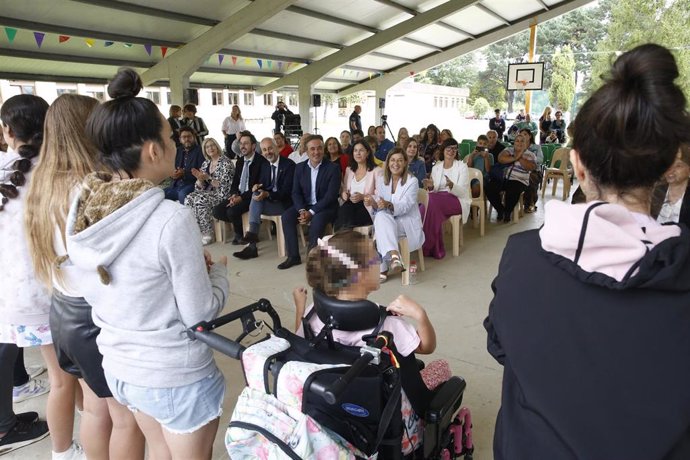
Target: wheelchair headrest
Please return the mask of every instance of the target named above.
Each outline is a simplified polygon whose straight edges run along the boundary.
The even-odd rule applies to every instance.
[[[343,331],[360,331],[374,328],[378,325],[380,318],[380,307],[376,304],[368,300],[354,301],[346,301],[327,296],[321,291],[313,290],[314,306],[317,315],[324,324],[331,324],[336,329]]]

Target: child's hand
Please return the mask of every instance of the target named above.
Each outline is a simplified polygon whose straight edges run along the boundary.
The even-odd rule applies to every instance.
[[[293,289],[293,298],[296,306],[297,305],[306,305],[307,295],[307,291],[306,287],[301,286]]]
[[[401,295],[391,302],[387,308],[388,311],[398,316],[406,316],[420,322],[427,316],[424,308],[411,299],[404,295]]]

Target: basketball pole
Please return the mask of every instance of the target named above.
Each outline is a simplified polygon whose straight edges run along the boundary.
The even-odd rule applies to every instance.
[[[535,19],[530,27],[530,31],[529,54],[528,59],[529,63],[533,63],[536,49],[536,38],[537,24]],[[526,91],[525,100],[525,112],[530,114],[531,104],[531,91]]]

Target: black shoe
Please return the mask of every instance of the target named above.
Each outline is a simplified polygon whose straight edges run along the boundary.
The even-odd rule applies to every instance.
[[[503,220],[504,216],[505,215],[501,212],[498,212],[497,210],[497,217],[496,222],[499,223]]]
[[[244,260],[246,260],[258,257],[258,251],[256,245],[252,243],[247,246],[241,251],[232,253],[234,257]]]
[[[288,257],[283,263],[279,264],[277,268],[282,270],[290,268],[294,266],[302,264],[301,263],[301,259],[298,255],[297,257]]]
[[[258,243],[258,236],[256,233],[250,232],[249,231],[244,234],[244,236],[240,241],[244,244]]]
[[[504,223],[510,223],[511,221],[511,213],[506,213],[503,219]]]
[[[47,423],[44,421],[37,420],[29,423],[22,421],[18,421],[10,431],[5,434],[0,440],[0,456],[38,441],[46,437],[49,433]]]
[[[38,413],[36,412],[23,412],[25,413],[20,413],[16,414],[17,422],[32,423],[38,421],[39,417]]]
[[[275,222],[271,222],[271,227],[270,229],[271,235],[276,236],[277,234],[277,227]]]
[[[247,243],[243,243],[241,238],[236,237],[235,236],[231,242],[232,245],[242,245]]]

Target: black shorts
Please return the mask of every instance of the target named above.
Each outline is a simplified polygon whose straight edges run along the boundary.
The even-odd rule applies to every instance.
[[[96,339],[101,330],[93,322],[91,315],[91,306],[82,298],[77,298],[66,296],[54,290],[51,302],[50,319],[51,333],[59,364],[62,369],[68,373],[84,380],[94,393],[101,398],[112,397],[104,375],[102,364],[103,358],[98,349]]]

